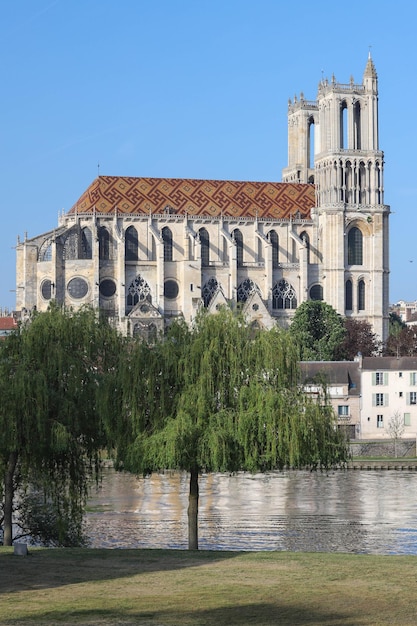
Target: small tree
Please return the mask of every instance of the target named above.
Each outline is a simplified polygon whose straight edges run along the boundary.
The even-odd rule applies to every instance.
[[[365,357],[377,356],[381,350],[381,346],[376,334],[372,330],[371,325],[366,321],[353,318],[344,318],[343,323],[346,333],[339,347],[336,351],[337,360],[354,360],[355,356],[360,352]]]
[[[386,429],[389,437],[393,440],[394,446],[394,455],[397,459],[397,443],[401,438],[404,432],[405,428],[404,421],[401,415],[400,411],[396,410],[390,418],[387,424]]]
[[[198,549],[198,514],[199,492],[198,477],[201,472],[246,470],[251,471],[265,471],[287,467],[327,467],[343,463],[347,457],[346,441],[336,428],[334,414],[330,407],[312,402],[303,393],[298,384],[297,350],[288,332],[278,329],[254,332],[241,317],[224,308],[215,315],[202,314],[191,331],[171,329],[165,341],[151,348],[140,342],[128,355],[128,365],[116,368],[120,375],[117,382],[110,387],[119,389],[119,405],[112,407],[113,414],[119,414],[119,427],[113,435],[117,450],[118,466],[133,472],[146,474],[154,471],[170,469],[185,470],[191,475],[188,512],[189,549]]]
[[[319,361],[331,361],[337,359],[340,346],[345,337],[346,333],[342,317],[327,303],[320,301],[308,301],[302,303],[296,311],[292,322],[289,331],[291,335],[297,343],[300,353],[300,359],[308,361],[318,360]]]

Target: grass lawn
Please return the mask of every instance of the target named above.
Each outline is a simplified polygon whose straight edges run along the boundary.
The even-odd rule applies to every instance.
[[[160,550],[52,549],[31,549],[27,557],[13,555],[13,548],[0,548],[0,625],[61,624],[168,626],[298,625],[405,626],[417,624],[417,558],[406,556],[379,556],[323,553],[178,551]]]

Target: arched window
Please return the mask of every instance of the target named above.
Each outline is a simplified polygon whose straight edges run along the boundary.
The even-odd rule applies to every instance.
[[[354,135],[354,148],[360,151],[361,147],[361,110],[359,101],[355,103],[353,109],[353,113]]]
[[[341,103],[340,120],[340,146],[343,150],[348,148],[348,112],[346,100]]]
[[[212,299],[215,294],[219,290],[220,286],[216,278],[212,277],[204,284],[202,291],[202,295],[205,307],[208,307]]]
[[[240,284],[237,290],[237,302],[245,302],[249,296],[253,293],[257,291],[259,292],[259,288],[251,279],[247,278]]]
[[[294,289],[290,283],[284,279],[282,279],[274,285],[272,293],[273,298],[272,301],[272,305],[273,309],[293,309],[297,308],[297,301],[296,294]]]
[[[63,249],[63,260],[74,260],[78,259],[79,234],[75,231],[71,231],[66,237]]]
[[[199,236],[201,248],[201,263],[202,267],[209,267],[210,252],[209,248],[210,244],[209,239],[209,234],[205,228],[201,228],[199,231]]]
[[[238,268],[243,266],[243,237],[241,232],[237,229],[236,228],[233,232],[233,238],[235,242],[236,246],[237,264]]]
[[[358,284],[358,310],[360,311],[364,311],[365,309],[365,284],[364,280],[360,280]]]
[[[139,275],[134,279],[129,286],[127,290],[127,304],[128,310],[134,306],[139,302],[146,301],[150,302],[152,301],[150,288],[147,282]]]
[[[92,234],[90,228],[84,227],[81,232],[81,259],[92,259]]]
[[[363,265],[363,238],[362,233],[359,228],[353,226],[350,230],[348,234],[348,265]]]
[[[317,284],[318,285],[313,285],[310,290],[310,299],[313,300],[318,301],[322,301],[323,299],[323,289],[321,285]]]
[[[352,300],[352,280],[348,279],[345,284],[345,310],[348,311],[352,311],[353,307]]]
[[[52,239],[48,239],[44,241],[39,250],[38,259],[38,261],[43,262],[51,261],[52,259]]]
[[[105,227],[101,227],[99,231],[99,260],[110,260],[110,236],[109,232]]]
[[[308,160],[307,167],[310,169],[314,167],[314,157],[315,153],[314,142],[314,118],[312,115],[308,120],[308,144],[307,148]],[[313,180],[308,182],[314,182],[314,176]]]
[[[134,226],[130,226],[125,233],[125,261],[134,261],[138,260],[138,234],[136,229]]]
[[[268,234],[269,241],[271,242],[272,252],[272,263],[273,269],[275,269],[279,267],[279,239],[277,234],[275,230],[271,230]]]
[[[162,228],[162,237],[164,245],[164,261],[169,262],[173,260],[173,244],[172,231],[167,227]]]

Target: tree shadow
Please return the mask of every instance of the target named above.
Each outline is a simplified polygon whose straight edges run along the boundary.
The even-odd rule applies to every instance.
[[[197,551],[181,550],[135,549],[53,548],[29,549],[28,556],[15,556],[12,549],[2,548],[0,552],[0,594],[51,588],[86,582],[103,581],[134,576],[146,573],[179,570],[223,561],[239,556],[242,552],[214,551],[201,550]]]
[[[149,626],[153,624],[175,626],[182,623],[190,625],[219,626],[285,626],[356,626],[360,623],[371,623],[366,620],[366,616],[353,613],[348,614],[342,610],[338,611],[330,608],[326,611],[308,607],[288,606],[278,601],[274,603],[254,603],[246,605],[185,612],[165,611],[156,609],[152,611],[96,610],[73,610],[69,616],[68,612],[53,611],[17,620],[12,619],[2,622],[5,626],[11,626],[27,624],[51,624],[55,623],[88,626],[99,625],[103,626]],[[380,621],[381,625],[388,622]]]

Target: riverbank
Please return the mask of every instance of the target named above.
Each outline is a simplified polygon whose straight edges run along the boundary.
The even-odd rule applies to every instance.
[[[0,548],[0,622],[3,626],[60,624],[92,626],[231,626],[310,625],[412,626],[417,620],[415,601],[415,579],[416,557],[339,554],[275,552],[232,552],[165,550],[39,549],[31,549],[27,557],[14,555],[12,548]]]
[[[417,458],[400,458],[378,459],[368,459],[360,458],[356,459],[354,458],[347,463],[347,469],[360,470],[394,470],[417,471]]]

